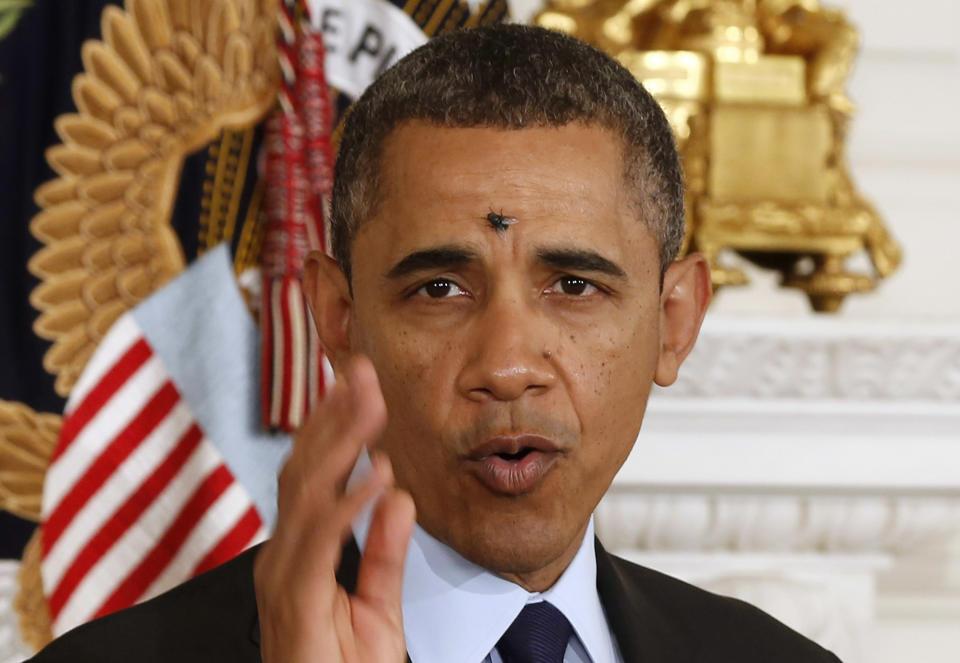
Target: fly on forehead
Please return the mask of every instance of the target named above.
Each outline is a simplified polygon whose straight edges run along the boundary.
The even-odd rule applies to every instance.
[[[500,234],[504,233],[509,227],[518,221],[515,217],[503,215],[502,211],[498,213],[491,210],[486,216],[486,219],[494,229]]]

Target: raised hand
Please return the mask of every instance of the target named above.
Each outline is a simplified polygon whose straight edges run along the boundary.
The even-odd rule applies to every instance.
[[[262,547],[255,562],[254,575],[261,634],[261,652],[264,663],[356,663],[405,661],[401,606],[403,565],[416,514],[411,496],[394,488],[392,469],[385,455],[373,455],[373,470],[365,480],[345,493],[346,479],[362,447],[374,443],[386,424],[386,409],[373,366],[366,358],[355,358],[324,401],[313,412],[299,434],[279,480],[278,518],[274,536]],[[335,578],[343,543],[351,536],[351,523],[365,504],[379,494],[378,501],[359,568],[356,593],[350,596]]]

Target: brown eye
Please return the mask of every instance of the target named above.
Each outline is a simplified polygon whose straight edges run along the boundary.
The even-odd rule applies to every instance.
[[[436,299],[464,294],[460,287],[450,280],[444,279],[436,279],[420,287],[418,293],[424,294],[428,297]]]
[[[591,294],[597,289],[594,285],[583,279],[575,277],[562,277],[558,282],[560,289],[564,294],[577,296],[587,294]]]
[[[449,281],[438,280],[430,283],[425,286],[426,294],[431,297],[438,298],[446,296],[449,292],[451,288],[451,285]]]

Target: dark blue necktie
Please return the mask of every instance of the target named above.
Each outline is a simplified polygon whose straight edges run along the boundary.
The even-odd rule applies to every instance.
[[[565,651],[573,631],[572,626],[566,618],[556,607],[544,601],[526,605],[498,642],[497,649],[505,663],[562,663]]]

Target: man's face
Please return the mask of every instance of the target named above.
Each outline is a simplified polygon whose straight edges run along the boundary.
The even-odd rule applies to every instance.
[[[630,451],[638,432],[660,352],[659,248],[644,223],[638,220],[623,183],[621,145],[615,133],[575,123],[564,127],[503,130],[488,128],[450,129],[414,122],[403,125],[388,138],[382,159],[382,198],[375,215],[360,228],[351,245],[353,296],[348,325],[351,352],[369,355],[378,373],[388,411],[388,427],[378,446],[389,454],[399,486],[413,494],[420,524],[430,533],[483,567],[506,574],[535,572],[576,549],[590,515]],[[508,218],[509,226],[497,230],[488,218],[491,212]]]

